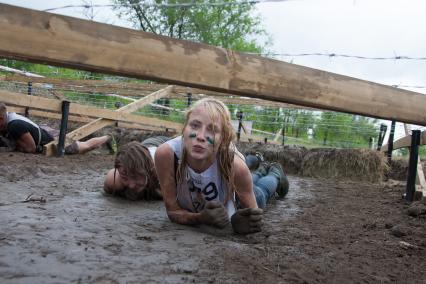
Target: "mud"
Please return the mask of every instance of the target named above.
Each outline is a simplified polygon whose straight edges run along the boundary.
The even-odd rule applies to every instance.
[[[173,224],[168,219],[162,202],[133,202],[107,196],[102,193],[103,176],[113,164],[113,157],[101,149],[82,156],[67,156],[63,158],[49,158],[39,155],[0,153],[0,283],[426,283],[426,203],[407,204],[400,196],[405,190],[404,182],[371,183],[310,178],[289,175],[291,191],[285,199],[271,202],[265,212],[263,232],[247,236],[234,235],[229,229],[217,230],[207,227],[192,227]],[[24,202],[31,193],[34,201]],[[37,201],[42,196],[47,202]]]

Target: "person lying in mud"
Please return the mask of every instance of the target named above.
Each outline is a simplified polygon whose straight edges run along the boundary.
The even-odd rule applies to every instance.
[[[159,146],[155,154],[155,166],[168,216],[172,222],[189,225],[204,224],[224,229],[230,222],[235,233],[246,234],[261,231],[262,216],[267,200],[278,193],[279,197],[284,197],[288,190],[288,182],[280,165],[276,163],[268,167],[262,166],[252,175],[242,156],[236,149],[232,142],[235,137],[229,111],[223,103],[215,99],[207,98],[196,102],[187,113],[182,135],[170,140]]]
[[[104,189],[105,193],[115,195],[126,198],[130,200],[160,200],[162,197],[158,180],[154,165],[154,154],[158,146],[170,139],[164,136],[150,137],[142,142],[134,141],[130,142],[119,148],[116,154],[114,164],[114,168],[107,173],[104,184]]]
[[[0,101],[0,134],[5,137],[4,141],[8,141],[7,146],[9,151],[17,151],[27,153],[41,153],[43,150],[43,146],[56,139],[54,138],[59,136],[59,131],[46,126],[42,126],[38,125],[29,119],[13,112],[8,112],[5,104]],[[65,154],[83,154],[96,148],[110,141],[112,137],[108,135],[93,138],[83,142],[81,141],[76,141],[65,148]]]

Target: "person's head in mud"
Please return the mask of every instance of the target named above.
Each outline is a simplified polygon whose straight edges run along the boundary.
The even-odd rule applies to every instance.
[[[251,233],[260,231],[262,212],[257,206],[254,194],[251,174],[247,166],[232,142],[235,136],[229,110],[222,102],[212,98],[208,98],[197,101],[187,112],[182,135],[170,140],[159,146],[155,154],[155,164],[168,216],[171,221],[181,224],[204,224],[222,228],[226,227],[230,221],[235,232],[240,233]],[[238,195],[238,209],[236,199]]]
[[[153,160],[148,149],[139,142],[133,141],[119,148],[119,149],[115,157],[114,169],[109,172],[106,179],[104,188],[107,193],[117,194],[131,200],[158,198],[158,179],[155,170]]]

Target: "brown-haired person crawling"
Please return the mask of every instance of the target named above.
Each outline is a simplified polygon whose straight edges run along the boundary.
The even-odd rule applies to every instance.
[[[168,141],[161,145],[155,153],[155,164],[168,216],[171,221],[181,224],[190,225],[204,224],[220,228],[226,228],[230,222],[235,233],[246,234],[261,231],[263,209],[268,200],[277,193],[280,197],[284,197],[288,190],[288,182],[279,163],[266,168],[263,167],[252,175],[242,155],[238,151],[233,143],[235,136],[228,108],[221,102],[210,97],[196,102],[187,113],[182,135]]]
[[[148,138],[142,142],[133,141],[120,147],[115,157],[114,168],[107,173],[104,184],[104,191],[109,194],[120,196],[132,200],[158,200],[162,198],[158,180],[155,170],[153,157],[157,147],[169,139],[168,137],[162,136]]]
[[[0,134],[8,139],[14,146],[13,150],[26,153],[41,153],[43,150],[43,146],[54,140],[55,137],[59,136],[59,131],[46,126],[40,126],[38,125],[28,118],[13,112],[8,112],[5,104],[0,101]],[[83,142],[81,141],[76,141],[65,148],[65,154],[83,154],[104,144],[111,140],[111,136],[105,135],[106,136],[96,137]]]

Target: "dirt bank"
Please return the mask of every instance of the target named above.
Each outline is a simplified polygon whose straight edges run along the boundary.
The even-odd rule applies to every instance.
[[[426,205],[420,202],[410,206],[400,198],[405,184],[396,182],[380,184],[315,179],[290,175],[291,190],[287,198],[270,204],[264,215],[264,232],[247,236],[234,235],[228,230],[219,231],[204,227],[191,227],[174,224],[169,221],[161,202],[135,202],[104,196],[102,192],[103,176],[112,165],[113,157],[102,151],[80,156],[54,158],[32,155],[0,153],[0,283],[7,283],[256,283],[421,283],[426,281]],[[34,200],[43,197],[46,201],[23,202],[31,193]]]

